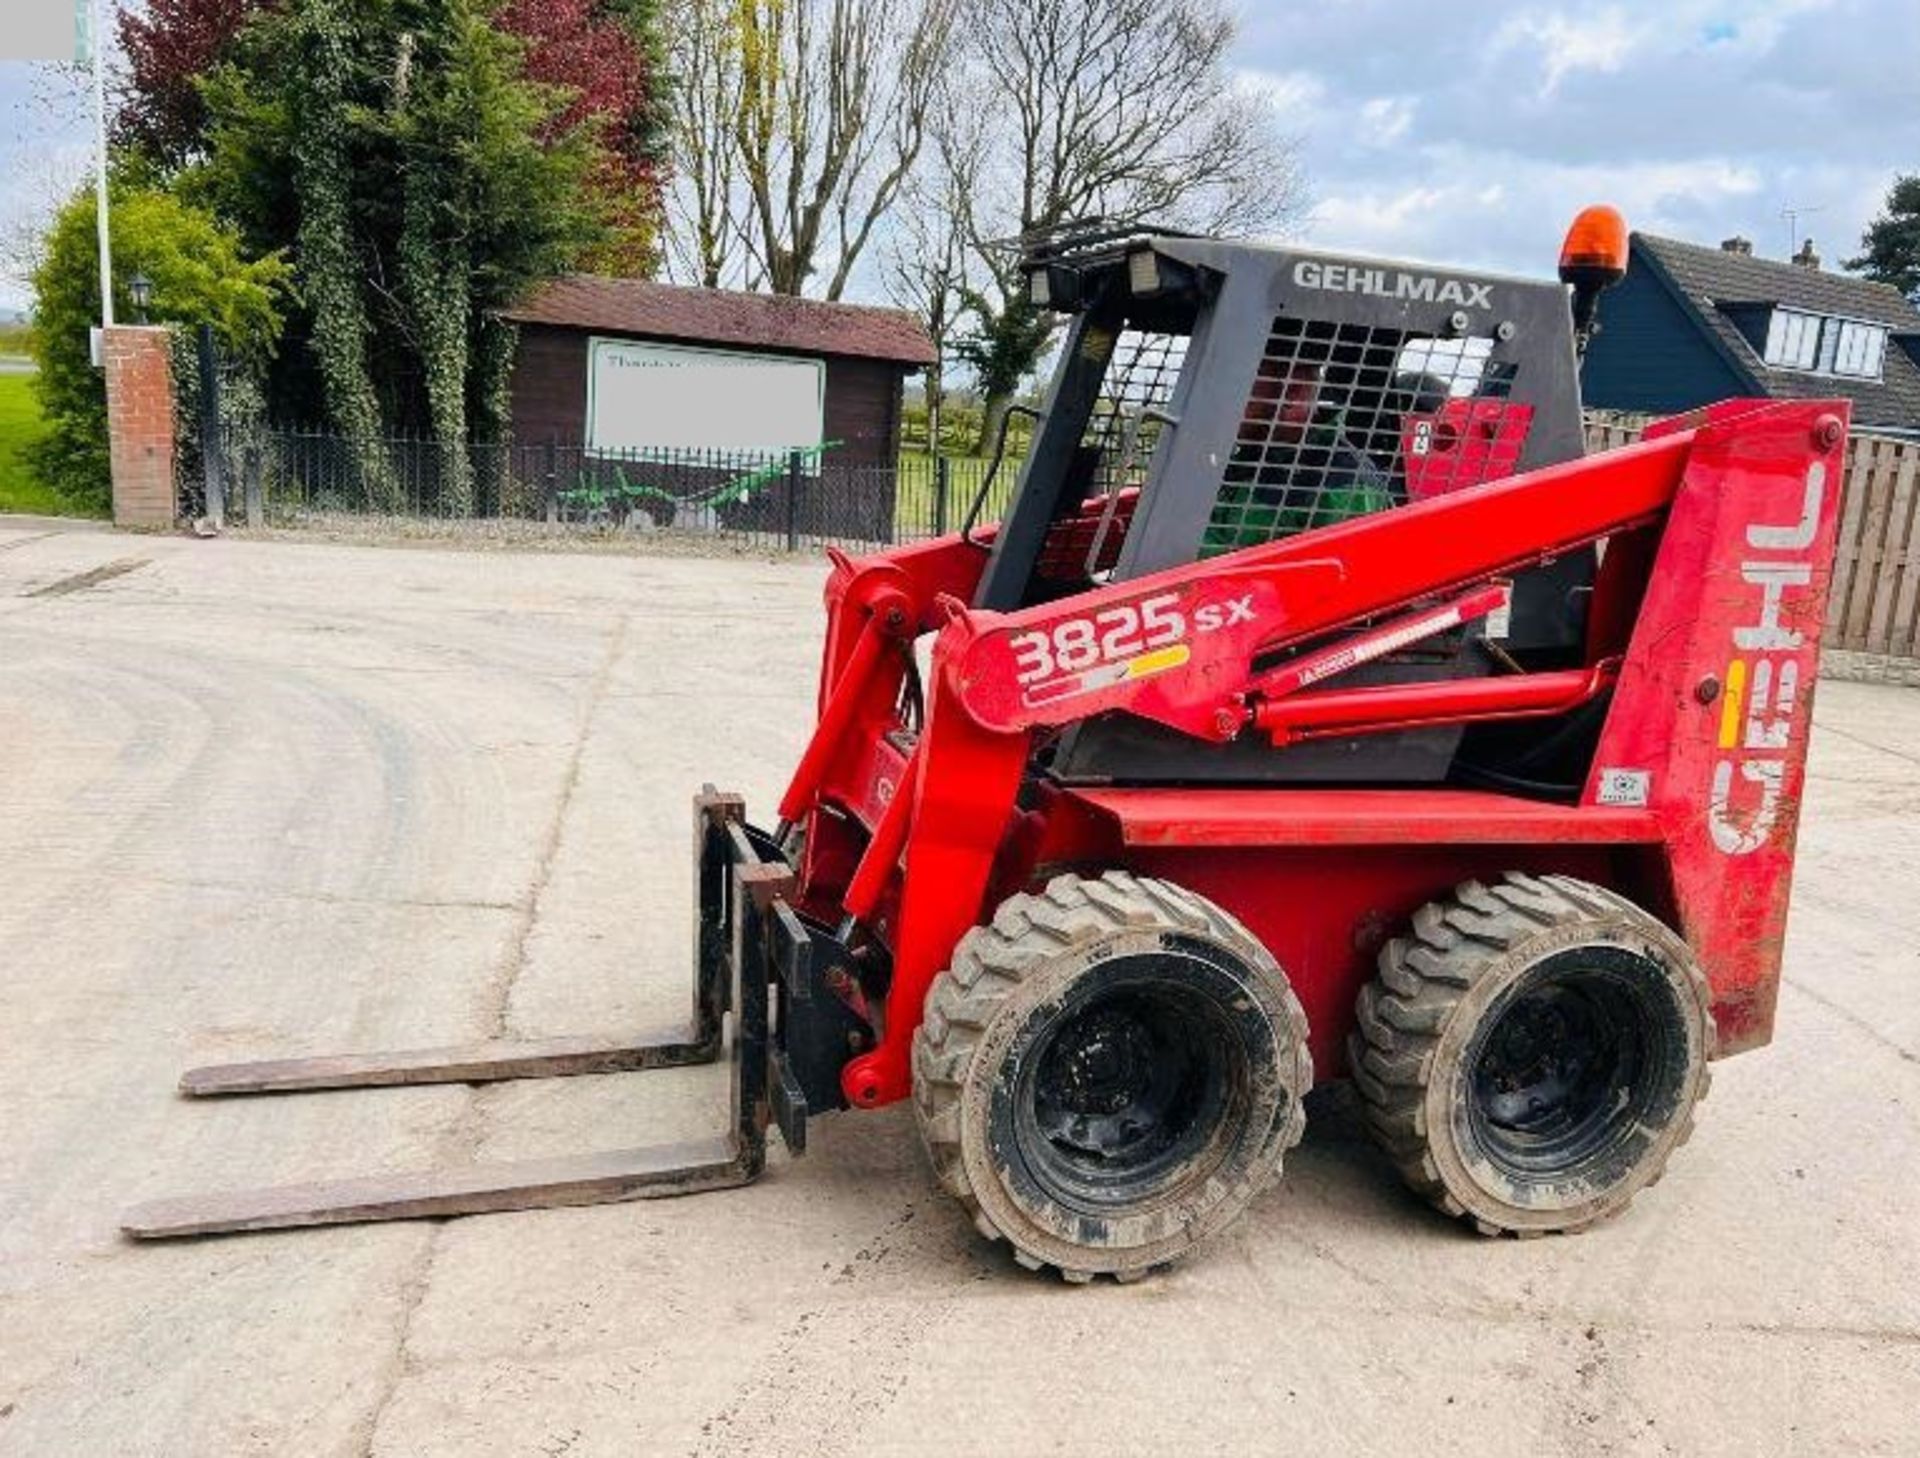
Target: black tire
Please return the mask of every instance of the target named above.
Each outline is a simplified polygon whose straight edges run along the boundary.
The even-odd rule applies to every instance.
[[[1696,1104],[1707,1091],[1714,1036],[1707,983],[1685,943],[1650,914],[1606,889],[1570,878],[1513,873],[1490,887],[1472,881],[1417,913],[1409,935],[1393,939],[1380,953],[1377,978],[1362,989],[1349,1051],[1350,1069],[1371,1131],[1413,1189],[1449,1215],[1465,1218],[1486,1235],[1580,1231],[1618,1212],[1642,1189],[1654,1183],[1691,1131]]]
[[[951,968],[935,979],[913,1047],[914,1108],[935,1172],[988,1238],[1008,1240],[1022,1266],[1056,1266],[1069,1281],[1107,1274],[1129,1281],[1180,1257],[1227,1224],[1280,1173],[1283,1153],[1300,1140],[1311,1073],[1304,1014],[1276,961],[1242,925],[1206,900],[1171,884],[1112,870],[1097,880],[1062,874],[1040,894],[1014,895],[959,942]]]

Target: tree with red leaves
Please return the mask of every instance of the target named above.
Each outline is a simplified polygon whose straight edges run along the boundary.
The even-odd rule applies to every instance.
[[[572,134],[581,122],[596,119],[606,158],[590,180],[602,213],[611,225],[610,242],[584,260],[585,266],[621,273],[651,273],[657,264],[665,162],[663,45],[657,21],[658,0],[508,0],[492,16],[496,27],[522,41],[527,78],[574,94],[550,129],[553,136]],[[167,171],[180,167],[204,152],[208,117],[198,82],[230,54],[234,40],[252,17],[286,0],[148,0],[145,14],[122,10],[118,30],[129,63],[116,121],[118,139]]]
[[[509,0],[496,14],[496,24],[526,43],[525,72],[533,80],[572,91],[574,97],[553,123],[556,132],[570,131],[584,121],[598,117],[607,158],[593,179],[614,230],[611,243],[587,260],[590,267],[614,273],[651,273],[658,262],[664,143],[658,92],[664,82],[655,36],[653,0]]]
[[[118,15],[118,35],[129,67],[118,101],[115,127],[117,140],[166,168],[178,167],[198,154],[204,146],[207,114],[197,82],[228,54],[233,40],[256,13],[273,5],[276,0],[148,0],[144,13],[122,8]]]

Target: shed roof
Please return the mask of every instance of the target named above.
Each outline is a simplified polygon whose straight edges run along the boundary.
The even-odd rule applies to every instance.
[[[1849,397],[1856,403],[1855,420],[1863,424],[1920,425],[1920,367],[1911,351],[1920,343],[1920,313],[1893,287],[1860,278],[1636,232],[1632,244],[1679,290],[1729,359],[1770,396],[1781,398]],[[1885,352],[1882,380],[1861,380],[1768,367],[1727,310],[1757,303],[1885,325],[1894,338]]]
[[[569,274],[548,282],[501,316],[511,321],[708,344],[878,359],[916,367],[932,364],[937,356],[926,330],[913,315],[899,310],[763,294],[677,286],[636,279]]]

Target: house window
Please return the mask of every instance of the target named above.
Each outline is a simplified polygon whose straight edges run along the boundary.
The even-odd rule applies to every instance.
[[[1831,371],[1837,375],[1858,378],[1877,379],[1881,377],[1887,334],[1885,328],[1848,321],[1828,320],[1827,332],[1834,339]]]
[[[1886,327],[1776,307],[1770,315],[1764,358],[1770,367],[1853,378],[1881,379],[1888,332]]]
[[[1777,307],[1770,317],[1764,360],[1771,367],[1812,371],[1818,362],[1822,319],[1818,316]]]

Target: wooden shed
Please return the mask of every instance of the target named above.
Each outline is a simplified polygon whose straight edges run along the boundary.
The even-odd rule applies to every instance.
[[[853,466],[891,465],[897,457],[904,378],[934,361],[933,345],[917,318],[901,311],[788,297],[674,286],[644,280],[575,275],[554,280],[502,316],[518,326],[520,339],[511,386],[514,436],[522,442],[560,441],[592,453],[821,451],[828,462]]]

